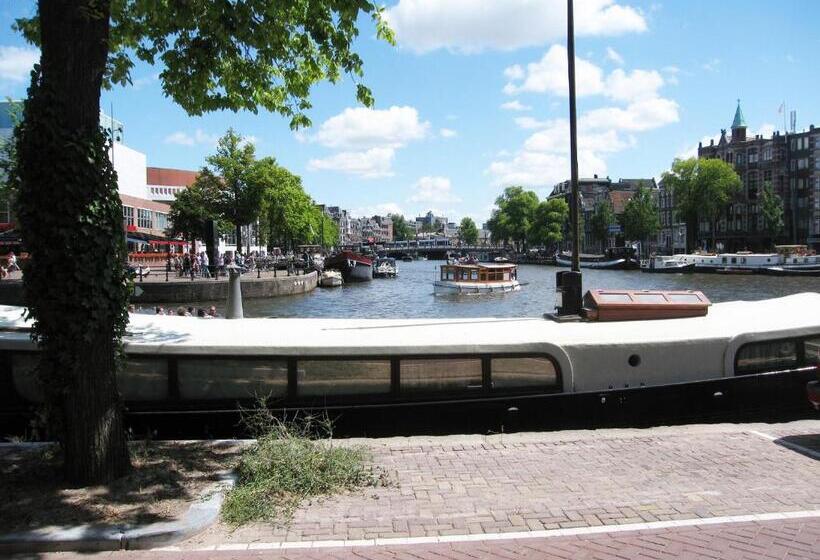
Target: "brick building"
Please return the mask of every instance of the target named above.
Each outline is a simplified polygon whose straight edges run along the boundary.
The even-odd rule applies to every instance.
[[[774,239],[775,243],[809,244],[817,248],[820,243],[820,130],[811,125],[807,131],[782,134],[776,131],[770,138],[759,135],[747,138],[747,126],[739,100],[728,138],[724,128],[718,142],[711,141],[708,146],[698,145],[698,158],[719,158],[733,166],[742,180],[743,188],[729,205],[717,223],[715,237],[720,249],[727,251],[746,249],[753,250],[769,249],[771,237],[766,230],[760,207],[760,193],[764,184],[770,183],[783,202],[785,227],[781,235]],[[699,245],[705,246],[712,241],[711,224],[703,220],[699,225],[697,235]]]

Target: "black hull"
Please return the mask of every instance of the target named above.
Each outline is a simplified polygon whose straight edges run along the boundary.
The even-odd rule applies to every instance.
[[[359,402],[336,405],[318,402],[270,403],[274,411],[281,416],[293,415],[296,411],[325,414],[335,421],[335,433],[340,436],[379,436],[419,434],[478,433],[526,430],[583,429],[613,427],[645,427],[655,425],[699,422],[768,421],[818,417],[806,397],[806,384],[819,376],[816,368],[791,371],[733,377],[683,384],[582,393],[555,393],[395,402]],[[248,436],[240,427],[238,405],[253,406],[253,402],[220,401],[198,402],[179,401],[156,403],[126,403],[126,423],[136,437],[154,432],[159,439]],[[7,403],[0,411],[0,434],[23,435],[33,415],[33,406],[10,407]]]
[[[641,267],[639,263],[629,259],[595,260],[585,260],[581,259],[579,263],[581,269],[616,270],[635,270]],[[555,266],[564,267],[571,267],[571,259],[561,257],[555,258]]]
[[[820,268],[815,269],[813,268],[807,268],[803,269],[793,268],[769,267],[761,270],[761,273],[765,275],[780,276],[791,276],[814,277],[820,277]]]

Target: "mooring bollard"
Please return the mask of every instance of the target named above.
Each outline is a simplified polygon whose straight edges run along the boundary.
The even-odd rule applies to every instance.
[[[243,309],[241,287],[241,276],[239,267],[233,264],[226,267],[229,274],[229,291],[228,295],[226,319],[239,319],[243,318]]]

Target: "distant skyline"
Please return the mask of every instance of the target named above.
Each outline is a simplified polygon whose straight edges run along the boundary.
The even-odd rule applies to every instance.
[[[362,19],[357,48],[364,61],[365,81],[377,100],[374,110],[358,106],[352,82],[319,85],[313,91],[312,128],[294,132],[279,115],[221,112],[192,118],[162,93],[158,68],[137,63],[132,74],[134,85],[102,93],[102,109],[125,123],[125,144],[147,154],[149,166],[198,169],[229,126],[255,142],[259,156],[271,155],[301,178],[316,202],[348,208],[357,216],[398,212],[412,218],[432,210],[455,221],[469,215],[479,224],[488,218],[493,202],[506,185],[521,184],[543,196],[569,175],[566,79],[565,0],[402,0],[388,3],[388,18],[397,34],[397,48],[376,40],[369,19]],[[739,97],[751,134],[782,130],[788,111],[797,110],[797,129],[820,123],[820,81],[813,58],[820,49],[815,23],[820,20],[820,3],[809,1],[658,2],[623,0],[576,0],[576,37],[579,126],[579,171],[582,176],[659,177],[675,157],[695,155],[698,141],[718,136],[721,128],[729,128]],[[31,66],[39,54],[10,29],[15,18],[33,14],[36,2],[21,0],[0,5],[0,96],[23,98]]]

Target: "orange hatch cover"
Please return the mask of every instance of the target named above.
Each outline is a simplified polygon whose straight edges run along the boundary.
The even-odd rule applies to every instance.
[[[700,291],[625,290],[594,289],[587,292],[584,298],[584,306],[587,319],[602,321],[616,321],[662,319],[702,316],[706,315],[711,304],[708,298]]]

